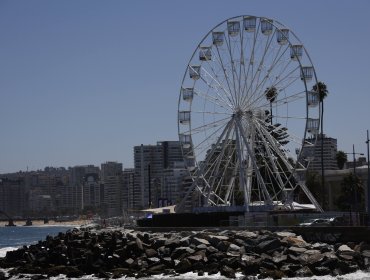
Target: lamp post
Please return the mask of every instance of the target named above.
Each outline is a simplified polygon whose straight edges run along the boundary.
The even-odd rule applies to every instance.
[[[369,160],[370,156],[369,147],[369,130],[367,130],[367,139],[365,143],[367,144],[367,176],[367,207],[368,221],[368,226],[370,226],[370,164]]]
[[[152,207],[151,192],[151,167],[149,162],[148,167],[148,208],[151,208]]]
[[[355,150],[354,143],[353,146],[353,152],[351,153],[344,153],[347,154],[352,154],[353,156],[353,180],[357,179],[356,178],[356,160],[355,155],[365,155],[362,153],[356,153]],[[355,183],[354,185],[354,196],[355,209],[357,213],[357,196],[357,188]]]

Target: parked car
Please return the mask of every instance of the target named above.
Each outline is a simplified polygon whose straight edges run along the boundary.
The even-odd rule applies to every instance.
[[[308,226],[312,227],[318,226],[316,227],[323,226],[331,226],[332,224],[330,220],[331,219],[318,218],[314,218],[316,219],[310,219],[299,224],[299,226]]]
[[[342,226],[349,225],[349,222],[343,217],[340,216],[336,217],[330,218],[330,223],[331,221],[332,226]]]

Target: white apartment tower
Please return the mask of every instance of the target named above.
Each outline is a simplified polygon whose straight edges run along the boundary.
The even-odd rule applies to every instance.
[[[313,145],[310,146],[306,145],[302,148],[301,161],[304,165],[307,159],[311,159],[308,169],[314,171],[321,171],[321,146],[323,142],[323,154],[324,170],[337,170],[338,168],[336,159],[337,149],[337,139],[332,138],[330,137],[326,137],[324,133],[323,138],[319,135],[315,145],[315,139],[309,138],[305,141]]]
[[[174,182],[173,176],[168,174],[174,174],[178,175],[179,171],[171,173],[170,169],[179,169],[179,165],[183,167],[183,159],[180,141],[161,141],[154,145],[142,145],[134,147],[134,167],[135,172],[134,176],[133,207],[135,209],[143,209],[151,207],[157,207],[170,202],[169,194],[173,191],[177,193],[179,190],[172,190]],[[172,185],[171,189],[168,189],[168,185]],[[176,179],[176,181],[181,181],[180,179]]]
[[[135,169],[133,168],[125,168],[123,171],[123,185],[122,202],[122,206],[123,210],[127,212],[132,210],[133,209],[134,209],[133,199],[134,193],[134,187]]]
[[[107,162],[102,164],[101,165],[101,180],[104,187],[103,198],[107,216],[111,217],[114,216],[118,216],[122,214],[122,191],[123,187],[122,174],[123,170],[122,169],[122,163],[112,162]]]

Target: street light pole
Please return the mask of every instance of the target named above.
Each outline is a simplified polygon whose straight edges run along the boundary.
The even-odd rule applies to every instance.
[[[355,206],[356,216],[357,214],[358,207],[357,203],[358,205],[357,192],[357,188],[355,180],[356,180],[356,165],[355,150],[354,143],[353,146],[353,171],[354,175],[353,178],[354,188],[355,202]]]
[[[347,154],[352,154],[353,156],[353,180],[354,196],[355,211],[357,212],[358,209],[357,204],[358,202],[357,197],[358,193],[357,191],[357,187],[355,183],[356,177],[356,160],[355,155],[365,155],[362,153],[356,153],[355,151],[355,147],[353,143],[353,152],[351,153],[344,153]]]
[[[366,142],[367,146],[367,176],[367,206],[368,222],[368,226],[370,226],[370,164],[369,160],[370,156],[369,147],[369,130],[367,130],[367,138]]]
[[[353,154],[352,152],[353,156],[353,165],[354,177],[356,174],[356,163],[355,152],[355,148],[353,143]]]

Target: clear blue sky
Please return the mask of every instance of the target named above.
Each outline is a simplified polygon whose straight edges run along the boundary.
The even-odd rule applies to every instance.
[[[369,19],[370,1],[365,0],[349,1],[332,0],[320,1],[277,0],[203,1],[196,0],[184,1],[163,0],[159,1],[98,1],[92,0],[38,1],[0,0],[0,173],[41,169],[47,166],[71,166],[83,164],[99,165],[106,161],[121,161],[125,168],[133,166],[133,146],[142,144],[153,144],[161,140],[177,140],[177,103],[182,77],[189,59],[199,42],[207,32],[220,22],[230,17],[241,15],[265,16],[279,21],[292,29],[304,44],[312,59],[319,79],[327,83],[330,93],[325,102],[325,131],[327,135],[338,139],[338,149],[350,152],[354,143],[357,151],[366,153],[365,140],[370,118],[370,23]]]

